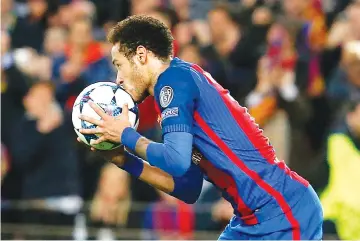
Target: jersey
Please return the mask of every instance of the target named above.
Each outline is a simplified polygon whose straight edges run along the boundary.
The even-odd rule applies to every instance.
[[[187,132],[193,134],[193,146],[205,157],[198,163],[206,178],[223,192],[223,197],[231,203],[234,209],[234,213],[242,220],[243,224],[252,225],[268,220],[281,214],[285,214],[286,218],[295,228],[298,224],[291,211],[291,207],[297,203],[309,186],[308,182],[287,168],[284,162],[277,159],[273,148],[245,107],[240,106],[238,102],[233,99],[227,90],[223,89],[209,74],[196,65],[174,58],[167,69],[160,75],[154,89],[154,94],[156,102],[156,107],[161,114],[160,119],[163,135],[170,132]],[[257,212],[260,208],[263,212]]]

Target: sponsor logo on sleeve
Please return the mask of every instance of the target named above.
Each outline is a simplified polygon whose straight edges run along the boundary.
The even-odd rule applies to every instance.
[[[179,111],[178,107],[174,107],[172,108],[168,108],[163,111],[161,115],[161,117],[162,121],[168,118],[173,117],[177,117],[179,115]]]

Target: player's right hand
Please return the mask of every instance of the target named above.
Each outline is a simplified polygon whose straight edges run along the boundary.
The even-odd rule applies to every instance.
[[[123,165],[125,161],[125,157],[124,152],[125,154],[124,146],[119,146],[121,147],[112,150],[108,150],[104,151],[98,150],[93,147],[89,148],[98,155],[102,157],[107,161],[111,162],[120,167]],[[84,144],[79,137],[77,137],[77,141]]]

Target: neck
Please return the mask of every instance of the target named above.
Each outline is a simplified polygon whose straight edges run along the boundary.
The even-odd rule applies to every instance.
[[[160,75],[170,66],[170,60],[171,62],[172,58],[167,59],[169,60],[163,61],[165,60],[156,59],[150,66],[149,74],[150,76],[150,84],[148,89],[148,93],[152,96],[154,96],[154,88],[157,82]]]

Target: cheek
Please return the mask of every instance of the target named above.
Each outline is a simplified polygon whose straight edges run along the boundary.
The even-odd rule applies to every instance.
[[[135,85],[137,77],[135,72],[131,71],[130,71],[126,73],[126,76],[124,76],[125,82],[128,88],[134,89],[135,87]]]
[[[144,78],[139,71],[134,71],[132,74],[131,80],[128,87],[129,87],[131,93],[135,101],[142,101],[143,99],[144,94],[145,96],[146,90],[145,80]]]
[[[122,71],[121,75],[117,77],[120,78],[121,78],[123,81],[124,79],[123,86],[127,92],[131,94],[134,99],[137,97],[135,96],[138,88],[137,89],[136,82],[137,84],[136,80],[138,79],[136,73],[129,71],[130,72]]]
[[[133,66],[133,67],[128,69],[128,80],[131,85],[135,85],[137,82],[139,78],[140,73],[139,72],[138,68],[137,68]]]

